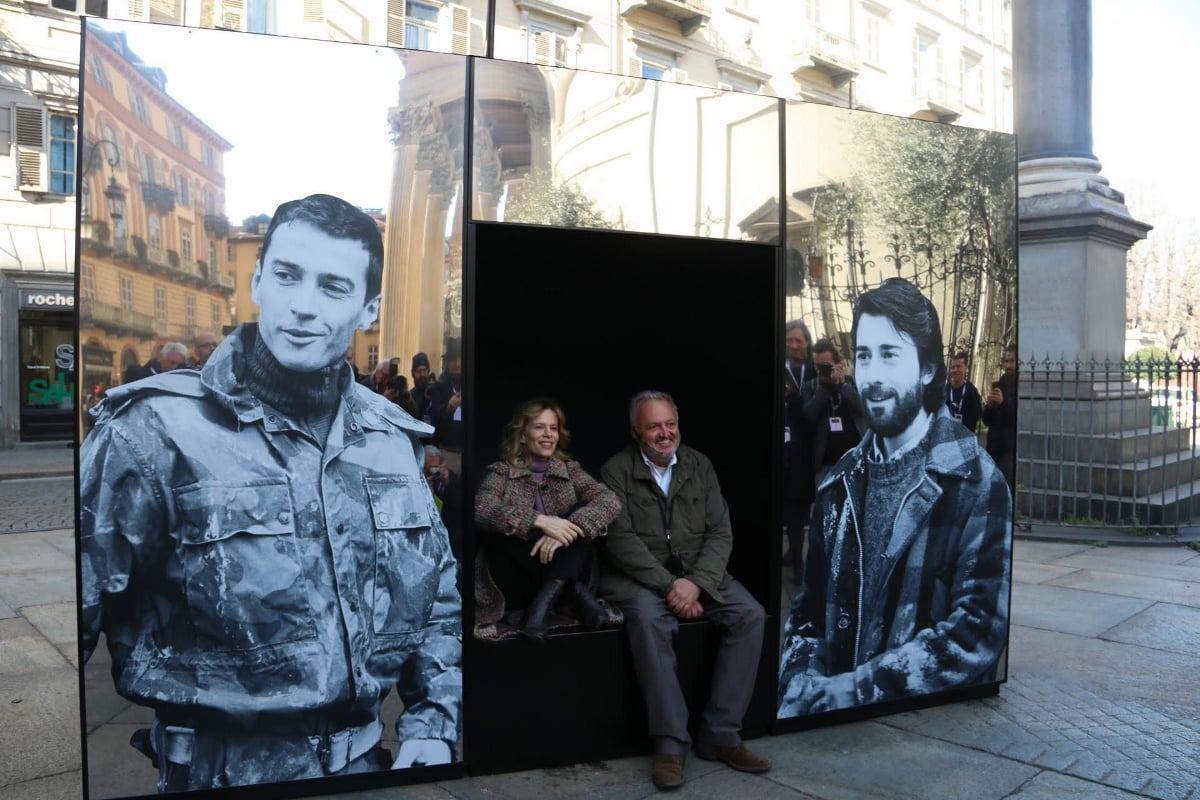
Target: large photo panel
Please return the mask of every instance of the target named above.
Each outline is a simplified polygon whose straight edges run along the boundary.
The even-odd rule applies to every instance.
[[[87,19],[85,27],[80,149],[79,341],[84,379],[78,475],[83,727],[87,797],[104,798],[254,785],[257,796],[284,796],[427,779],[461,771],[461,602],[450,535],[422,464],[422,447],[438,435],[417,409],[461,336],[461,211],[466,60],[457,56],[218,31]]]
[[[997,684],[1005,678],[1010,584],[1015,420],[1016,243],[1015,143],[1011,136],[929,122],[795,103],[786,108],[787,247],[783,378],[785,389],[783,623],[777,709],[779,720],[875,713],[959,691]]]

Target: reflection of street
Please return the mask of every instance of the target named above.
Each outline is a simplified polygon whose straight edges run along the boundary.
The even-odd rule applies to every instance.
[[[25,532],[75,528],[74,482],[71,477],[49,478],[0,481],[0,533]]]

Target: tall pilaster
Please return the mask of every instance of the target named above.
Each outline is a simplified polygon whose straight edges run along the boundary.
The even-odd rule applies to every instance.
[[[1150,226],[1131,218],[1122,194],[1110,187],[1092,150],[1092,47],[1091,0],[1014,0],[1013,9],[1015,124],[1018,141],[1018,179],[1020,234],[1019,350],[1023,357],[1121,358],[1124,344],[1126,258],[1130,247],[1150,230]]]

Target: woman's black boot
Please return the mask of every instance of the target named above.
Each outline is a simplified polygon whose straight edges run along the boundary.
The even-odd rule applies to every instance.
[[[573,581],[572,586],[579,609],[579,619],[583,628],[590,631],[599,629],[607,620],[607,613],[606,609],[587,584],[581,581]]]
[[[526,610],[521,631],[521,635],[540,644],[544,642],[545,632],[545,619],[564,588],[565,580],[561,579],[552,579],[543,583],[534,599]]]

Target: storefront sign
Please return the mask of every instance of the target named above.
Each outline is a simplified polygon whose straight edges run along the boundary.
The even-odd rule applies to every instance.
[[[64,290],[22,289],[19,295],[20,309],[57,310],[70,311],[75,309],[75,296],[72,290]]]

